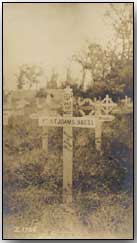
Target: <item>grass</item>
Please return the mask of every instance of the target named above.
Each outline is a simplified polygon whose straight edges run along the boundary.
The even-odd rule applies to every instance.
[[[41,148],[41,131],[37,128],[37,124],[28,122],[22,119],[21,122],[16,120],[16,124],[11,121],[8,127],[4,132],[4,239],[26,239],[71,238],[112,239],[120,239],[132,238],[133,232],[132,186],[131,184],[132,172],[132,159],[130,155],[132,151],[132,145],[131,136],[129,136],[129,124],[125,120],[114,122],[113,126],[105,126],[103,132],[103,148],[105,153],[99,156],[95,150],[94,137],[94,132],[87,129],[73,129],[75,141],[73,145],[74,152],[73,159],[73,203],[69,205],[62,204],[62,173],[63,169],[62,146],[62,129],[49,129],[49,152],[48,156]]]
[[[21,194],[21,197],[25,196],[28,201],[27,209],[21,213],[11,214],[4,217],[4,235],[6,239],[11,238],[34,238],[39,239],[46,238],[46,239],[55,238],[106,238],[110,239],[115,238],[131,239],[133,231],[132,206],[131,199],[126,197],[127,206],[125,207],[120,204],[118,198],[123,198],[122,194],[117,196],[115,195],[110,195],[110,197],[102,198],[96,194],[91,195],[88,201],[86,195],[81,195],[82,197],[77,198],[77,201],[74,201],[72,205],[65,205],[61,203],[45,203],[41,198],[43,194],[47,193],[43,191],[39,191],[35,189],[35,190],[27,192],[23,192],[26,194]],[[95,199],[101,202],[95,208]]]

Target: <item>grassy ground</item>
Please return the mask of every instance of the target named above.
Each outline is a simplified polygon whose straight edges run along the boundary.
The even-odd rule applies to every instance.
[[[30,200],[31,207],[31,211],[29,208],[24,214],[19,214],[9,215],[4,218],[4,236],[6,239],[10,238],[21,239],[34,238],[38,239],[71,238],[89,238],[94,239],[103,238],[114,239],[118,238],[127,239],[127,238],[131,239],[133,234],[132,221],[133,223],[132,214],[132,206],[130,199],[126,197],[127,206],[121,205],[117,197],[117,203],[114,203],[114,197],[116,201],[116,195],[112,195],[106,198],[99,199],[99,196],[92,194],[90,200],[87,201],[86,195],[81,195],[82,197],[71,205],[65,205],[57,203],[43,205],[43,207],[37,208],[32,209],[32,205]],[[100,204],[101,205],[97,207],[95,204],[95,197]],[[88,207],[85,206],[82,200],[85,200],[86,204],[88,201]],[[119,199],[124,195],[118,195]],[[39,192],[35,191],[36,195]]]
[[[26,119],[15,120],[8,125],[4,131],[4,238],[25,239],[73,238],[110,239],[122,238],[123,239],[132,238],[133,232],[132,186],[132,137],[131,139],[132,128],[130,124],[131,118],[127,119],[118,118],[113,124],[104,126],[102,144],[104,153],[100,156],[96,153],[95,148],[94,131],[86,129],[74,129],[73,134],[74,138],[73,151],[73,203],[69,205],[62,204],[62,173],[63,169],[62,146],[62,129],[49,129],[49,152],[48,156],[41,148],[41,132],[36,123]]]

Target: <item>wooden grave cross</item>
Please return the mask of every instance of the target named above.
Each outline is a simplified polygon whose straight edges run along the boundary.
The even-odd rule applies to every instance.
[[[78,101],[78,105],[80,114],[84,117],[94,117],[96,121],[95,126],[95,141],[96,149],[101,152],[101,144],[102,130],[102,126],[103,122],[110,121],[112,121],[114,118],[115,117],[111,115],[111,113],[116,106],[117,106],[107,94],[106,97],[102,100],[98,100],[95,98],[94,100],[87,98],[86,98],[82,100],[79,97]],[[89,111],[88,115],[86,115],[85,111]]]
[[[107,95],[106,100],[104,99],[102,103],[102,107],[105,107],[104,110],[106,109],[106,114],[103,114],[99,113],[99,108],[95,115],[80,117],[73,117],[73,94],[72,89],[69,88],[71,87],[67,87],[64,91],[63,96],[63,117],[61,116],[49,116],[49,114],[45,115],[46,114],[42,115],[35,114],[31,115],[31,118],[36,119],[38,119],[39,126],[44,127],[63,127],[63,202],[67,203],[71,203],[72,201],[72,178],[73,156],[73,138],[72,129],[73,127],[88,128],[94,128],[95,130],[96,149],[101,152],[101,138],[102,122],[107,121],[111,121],[115,118],[113,116],[108,114],[108,110],[110,111],[112,108],[113,104],[110,105],[110,99]],[[48,133],[47,136],[43,138],[45,139],[46,138],[46,142],[43,142],[43,146],[46,146],[46,149],[48,152]],[[103,104],[106,102],[108,104],[109,108],[105,109],[107,105]]]
[[[6,126],[8,125],[9,119],[13,114],[13,116],[16,115],[14,116],[19,115],[24,115],[23,111],[24,112],[23,108],[24,108],[26,104],[27,104],[29,103],[25,101],[25,98],[22,103],[22,101],[20,102],[21,101],[16,102],[16,106],[13,111],[12,106],[12,102],[10,98],[10,102],[11,102],[9,107],[5,109],[4,108],[3,115],[3,125]]]
[[[3,110],[3,125],[5,126],[9,125],[8,124],[9,119],[13,113],[12,112],[12,111],[5,110],[4,112]]]

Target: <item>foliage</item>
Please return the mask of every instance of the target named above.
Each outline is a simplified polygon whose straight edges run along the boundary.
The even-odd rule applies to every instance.
[[[22,89],[27,86],[30,88],[34,85],[36,85],[36,88],[38,84],[42,75],[43,75],[43,70],[41,66],[35,65],[31,65],[25,64],[21,66],[20,65],[19,73],[17,77],[17,87],[18,89]]]
[[[75,152],[74,154],[73,161],[74,168],[73,169],[73,185],[75,193],[84,192],[88,192],[90,191],[104,194],[122,192],[132,193],[132,179],[133,175],[132,162],[132,121],[131,116],[125,115],[125,118],[118,116],[113,123],[104,125],[103,134],[103,148],[104,154],[100,155],[96,152],[95,147],[94,132],[87,129],[73,128],[74,141],[73,148]],[[35,121],[31,121],[27,118],[23,117],[23,120],[20,116],[20,119],[11,119],[8,126],[4,132],[4,148],[5,160],[6,162],[4,168],[4,181],[5,187],[16,191],[24,189],[28,187],[34,187],[45,188],[46,190],[57,191],[62,191],[62,129],[53,128],[49,129],[49,153],[48,157],[42,149],[41,136],[42,132]]]

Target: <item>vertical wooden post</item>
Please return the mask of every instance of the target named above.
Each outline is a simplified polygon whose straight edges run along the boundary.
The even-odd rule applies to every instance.
[[[8,125],[10,116],[12,115],[12,112],[8,111],[3,111],[3,125],[6,126]]]
[[[48,127],[44,126],[43,125],[42,139],[42,147],[45,152],[48,153]]]
[[[125,105],[128,105],[128,98],[129,97],[125,96]]]
[[[7,114],[3,114],[3,125],[6,126],[8,125],[8,120],[9,118]]]
[[[96,119],[95,132],[95,140],[96,150],[100,152],[101,152],[101,143],[102,129],[102,121],[99,120],[99,118]]]
[[[66,203],[71,203],[72,201],[72,172],[73,162],[72,164],[73,158],[73,152],[72,154],[73,148],[73,144],[72,131],[72,127],[64,127],[63,130],[63,202]],[[69,117],[73,115],[73,95],[72,91],[68,86],[64,91],[64,101],[63,105],[64,115],[65,117],[69,116]]]

